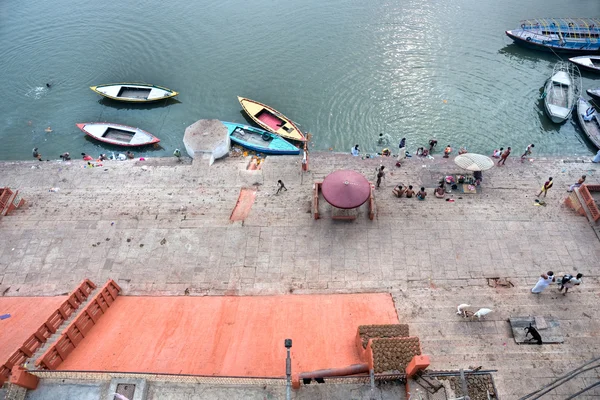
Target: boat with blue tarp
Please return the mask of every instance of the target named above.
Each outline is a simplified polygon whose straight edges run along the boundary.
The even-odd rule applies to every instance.
[[[274,155],[298,155],[300,150],[295,146],[278,135],[257,128],[242,124],[221,121],[228,130],[231,141],[241,146],[254,151],[258,153]]]
[[[551,51],[557,53],[565,53],[600,54],[600,19],[588,18],[541,18],[539,19],[530,19],[522,21],[519,28],[512,30],[506,30],[506,35],[515,41],[515,43],[531,48],[544,51]]]

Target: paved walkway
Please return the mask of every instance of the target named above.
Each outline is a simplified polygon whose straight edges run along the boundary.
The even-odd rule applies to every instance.
[[[340,154],[313,154],[310,161],[311,172],[302,175],[298,158],[267,158],[261,172],[246,171],[247,159],[227,159],[208,168],[207,163],[179,164],[174,160],[159,159],[142,162],[107,162],[103,168],[83,169],[83,163],[28,162],[0,164],[0,184],[20,189],[29,206],[0,221],[0,291],[10,295],[48,295],[68,292],[85,276],[99,283],[110,277],[117,281],[126,294],[183,295],[188,288],[190,295],[385,292],[393,293],[400,321],[410,323],[411,332],[421,337],[425,353],[432,355],[434,369],[476,366],[500,370],[494,377],[504,399],[522,395],[600,352],[598,297],[598,267],[600,259],[600,242],[586,220],[563,206],[567,187],[585,173],[590,184],[600,182],[599,165],[564,161],[558,159],[508,160],[507,165],[484,173],[483,194],[454,194],[455,203],[435,199],[431,192],[441,175],[459,171],[449,159],[410,159],[397,170],[392,159],[383,160],[389,172],[377,194],[378,219],[371,221],[363,214],[354,223],[312,219],[310,212],[312,182],[341,167],[360,171],[373,180],[381,159],[363,160]],[[564,345],[515,346],[506,320],[509,316],[552,315],[559,318],[566,338]],[[585,283],[564,298],[553,289],[535,297],[529,292],[540,273],[547,271],[564,272],[582,271]],[[228,221],[241,187],[258,183],[257,200],[244,223]],[[392,198],[391,190],[397,182],[429,187],[430,196],[424,201]],[[465,303],[495,309],[484,322],[468,322],[455,315],[455,305]],[[556,180],[543,207],[534,205],[535,194],[550,175]],[[486,279],[493,277],[510,277],[515,288],[490,288]],[[289,190],[275,197],[277,179],[282,179]],[[60,187],[59,192],[49,192],[50,187]]]

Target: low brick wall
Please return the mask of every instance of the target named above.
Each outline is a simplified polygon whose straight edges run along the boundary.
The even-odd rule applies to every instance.
[[[81,312],[79,316],[66,328],[58,340],[48,348],[44,354],[36,361],[36,366],[51,370],[56,369],[81,342],[101,317],[116,299],[121,289],[113,280],[109,280],[86,306]]]

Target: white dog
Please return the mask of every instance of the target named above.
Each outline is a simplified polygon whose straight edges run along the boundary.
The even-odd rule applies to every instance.
[[[465,313],[464,309],[468,307],[470,307],[470,305],[466,304],[461,304],[457,306],[457,314],[459,315],[466,316]]]
[[[473,314],[473,317],[477,317],[479,319],[492,312],[493,310],[486,308],[482,308]]]

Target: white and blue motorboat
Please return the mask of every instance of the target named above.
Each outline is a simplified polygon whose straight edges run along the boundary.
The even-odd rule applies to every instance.
[[[515,43],[531,48],[539,50],[560,53],[600,54],[600,19],[588,18],[541,18],[521,21],[520,28],[505,31],[506,35],[515,41]]]

